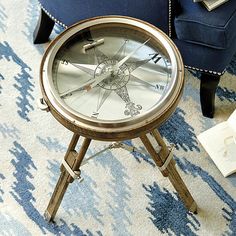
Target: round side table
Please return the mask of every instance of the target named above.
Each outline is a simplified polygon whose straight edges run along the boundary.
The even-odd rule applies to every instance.
[[[184,82],[184,70],[180,54],[174,44],[162,31],[147,23],[133,18],[117,16],[106,16],[89,19],[74,25],[63,32],[50,44],[43,57],[40,72],[40,82],[43,98],[39,100],[41,109],[49,111],[61,124],[74,133],[61,166],[61,174],[44,216],[50,221],[53,220],[69,184],[80,177],[80,167],[91,140],[113,141],[115,146],[122,147],[122,141],[139,137],[149,153],[164,176],[168,177],[184,203],[190,211],[196,212],[197,207],[195,202],[177,171],[173,158],[173,150],[168,148],[157,130],[160,125],[169,118],[176,108],[182,94]],[[77,153],[75,147],[80,137],[84,138],[81,148]],[[138,150],[133,147],[125,147],[129,150]]]

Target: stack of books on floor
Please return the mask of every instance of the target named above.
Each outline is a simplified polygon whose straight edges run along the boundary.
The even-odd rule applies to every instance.
[[[232,115],[228,119],[228,120],[219,124],[207,130],[199,135],[198,138],[200,142],[209,155],[223,175],[225,177],[226,177],[236,172],[236,109]]]

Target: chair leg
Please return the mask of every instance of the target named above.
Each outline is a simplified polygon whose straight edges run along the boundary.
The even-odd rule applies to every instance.
[[[40,14],[37,25],[34,31],[33,36],[33,43],[35,44],[46,43],[48,40],[54,26],[55,22],[41,9]]]
[[[215,109],[215,95],[216,89],[218,85],[220,80],[220,76],[218,75],[209,74],[205,73],[202,73],[201,76],[200,95],[201,107],[203,116],[210,118],[213,118]]]

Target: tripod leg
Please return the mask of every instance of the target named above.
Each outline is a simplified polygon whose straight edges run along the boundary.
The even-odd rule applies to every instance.
[[[178,193],[181,199],[189,211],[196,213],[197,211],[197,206],[193,198],[188,190],[186,186],[176,169],[175,165],[175,161],[172,159],[167,165],[165,169],[161,171],[163,175],[163,176],[168,177],[170,181]],[[147,150],[148,151],[158,167],[162,167],[164,165],[168,158],[170,154],[170,152],[168,148],[157,130],[153,130],[151,133],[154,137],[157,143],[160,145],[161,149],[159,153],[156,152],[152,144],[146,135],[142,135],[140,138]]]
[[[47,208],[45,212],[45,218],[49,221],[53,221],[58,209],[66,191],[69,184],[69,183],[73,182],[73,178],[63,165],[61,167],[61,174],[58,181],[50,200]],[[88,148],[91,141],[91,139],[85,138],[81,147],[78,153],[74,150],[79,138],[79,135],[75,134],[74,134],[70,143],[68,149],[64,158],[67,163],[72,170],[75,171],[79,171],[79,168]]]

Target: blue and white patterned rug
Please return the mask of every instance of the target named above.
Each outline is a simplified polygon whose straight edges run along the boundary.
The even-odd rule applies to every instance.
[[[201,114],[199,102],[199,81],[196,74],[186,71],[186,85],[183,97],[174,115],[162,126],[160,131],[167,141],[176,145],[175,156],[180,173],[189,188],[199,207],[198,215],[193,215],[187,211],[178,197],[168,179],[163,178],[148,156],[138,154],[134,155],[124,150],[118,149],[106,152],[82,167],[83,183],[75,183],[71,184],[64,198],[56,218],[57,225],[49,224],[44,220],[43,214],[59,175],[59,167],[72,134],[56,122],[50,114],[43,112],[37,108],[36,101],[40,96],[39,79],[39,66],[42,55],[47,45],[40,45],[36,46],[32,44],[32,33],[36,24],[38,13],[38,8],[36,0],[13,1],[0,0],[0,161],[0,235],[123,235],[232,235],[236,235],[236,174],[227,178],[223,177],[207,154],[199,144],[196,136],[203,131],[222,121],[226,120],[236,107],[236,57],[222,78],[217,92],[215,119],[204,118]],[[89,151],[89,155],[107,144],[95,142]]]

